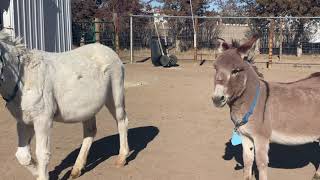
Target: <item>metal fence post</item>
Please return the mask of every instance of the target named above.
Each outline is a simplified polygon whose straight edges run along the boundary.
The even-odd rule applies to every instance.
[[[117,53],[119,53],[120,46],[119,41],[119,18],[117,13],[113,13],[113,19],[115,30],[115,48]]]
[[[199,18],[195,17],[194,28],[194,60],[197,61],[197,52],[198,54],[197,49],[197,34],[198,28],[197,30],[198,26],[198,19]]]
[[[133,18],[131,14],[130,16],[130,62],[132,65],[133,61]]]
[[[280,22],[280,39],[279,37],[280,41],[279,54],[279,60],[281,60],[282,56],[282,51],[283,47],[282,43],[283,45],[283,20],[281,17]]]
[[[273,50],[273,46],[274,30],[274,19],[270,19],[269,35],[269,42],[268,47],[269,45],[268,49],[269,47],[269,60],[267,64],[267,68],[271,68],[272,62]]]
[[[320,29],[313,23],[319,22],[320,17],[276,17],[272,16],[264,17],[232,17],[208,16],[204,17],[198,16],[173,16],[161,15],[167,22],[170,29],[168,37],[170,43],[169,51],[175,47],[175,52],[171,51],[178,57],[179,60],[202,60],[201,59],[214,60],[210,51],[217,52],[221,49],[217,41],[217,37],[223,38],[226,42],[231,43],[233,39],[241,42],[242,39],[246,39],[247,32],[256,33],[261,31],[262,35],[260,39],[257,43],[257,49],[265,59],[263,62],[269,69],[273,64],[278,63],[278,65],[285,55],[291,55],[295,54],[297,46],[296,39],[300,35],[304,50],[303,53],[314,54],[320,54],[319,42],[317,34],[312,34],[309,35],[300,33],[303,30]],[[154,19],[154,15],[130,15],[127,20],[129,20],[127,28],[128,33],[127,39],[120,38],[120,40],[127,40],[128,57],[128,63],[130,58],[132,64],[140,59],[144,60],[150,58],[150,48],[147,44],[151,41],[150,37],[151,33],[154,29],[152,23],[145,20]],[[307,26],[300,27],[301,30],[297,29],[297,23],[303,20]],[[139,22],[139,31],[133,31],[133,24]],[[279,60],[276,59],[274,55],[279,56]],[[311,35],[314,38],[305,38]],[[137,19],[133,23],[133,17]],[[193,32],[193,27],[195,28]]]
[[[94,19],[95,29],[95,42],[100,43],[100,25],[101,21],[100,23],[101,20],[98,18],[96,18]]]

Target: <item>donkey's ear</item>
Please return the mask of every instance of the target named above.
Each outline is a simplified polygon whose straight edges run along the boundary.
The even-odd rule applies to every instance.
[[[227,50],[230,49],[230,45],[228,43],[224,42],[223,42],[221,46],[222,46],[223,50]]]
[[[226,43],[224,39],[223,38],[219,38],[218,36],[217,40],[219,43],[219,49],[218,47],[219,52],[221,52],[230,48],[230,45]]]
[[[241,46],[237,48],[237,52],[242,56],[244,56],[247,52],[250,48],[251,49],[252,46],[256,41],[259,37],[258,34],[254,34],[256,35],[253,35],[253,37],[245,43],[241,45]]]

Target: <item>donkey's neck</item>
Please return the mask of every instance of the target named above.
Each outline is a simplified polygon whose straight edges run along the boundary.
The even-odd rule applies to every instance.
[[[230,104],[229,104],[231,116],[233,116],[234,120],[238,120],[237,121],[241,120],[244,115],[245,114],[249,111],[250,107],[254,100],[256,94],[257,86],[259,86],[260,82],[259,78],[252,68],[250,67],[249,71],[247,75],[247,79],[245,88],[243,92],[235,101]]]

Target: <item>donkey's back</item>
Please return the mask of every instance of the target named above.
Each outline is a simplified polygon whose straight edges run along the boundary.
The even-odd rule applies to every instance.
[[[290,85],[300,87],[312,87],[319,86],[320,88],[320,72],[317,72],[313,73],[307,77],[296,81],[284,83],[280,83],[286,85]]]
[[[66,122],[83,121],[90,117],[94,116],[109,99],[115,98],[112,93],[115,91],[120,93],[119,96],[123,96],[124,90],[123,83],[124,85],[124,68],[123,64],[118,56],[114,51],[107,47],[99,44],[90,44],[69,52],[54,55],[53,58],[49,58],[48,63],[52,68],[48,68],[54,78],[52,82],[53,82],[54,93],[58,108],[60,117],[57,119]]]
[[[320,86],[320,73],[315,73],[305,78],[297,81],[286,83],[268,83],[269,95],[266,100],[265,115],[266,120],[270,120],[271,128],[271,141],[283,144],[293,145],[298,144],[303,144],[319,140],[320,136]]]

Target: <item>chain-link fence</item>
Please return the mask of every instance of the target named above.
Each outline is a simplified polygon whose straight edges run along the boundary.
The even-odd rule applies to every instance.
[[[134,60],[148,56],[149,43],[153,36],[156,36],[154,22],[165,24],[162,30],[168,33],[159,36],[167,39],[172,44],[173,52],[181,59],[214,59],[218,53],[219,42],[218,37],[224,39],[228,42],[235,40],[242,42],[253,34],[260,33],[260,38],[256,45],[256,52],[260,54],[268,54],[272,51],[272,55],[280,56],[285,55],[293,55],[297,56],[306,55],[316,55],[320,54],[320,18],[314,17],[292,18],[288,17],[284,18],[230,17],[195,17],[195,25],[196,37],[194,37],[194,31],[191,17],[183,17],[165,16],[158,18],[151,16],[133,16],[133,48]],[[142,20],[145,24],[142,26],[136,27]],[[196,39],[196,44],[193,43]]]
[[[315,55],[320,55],[320,17],[278,17],[274,18],[266,17],[195,17],[194,22],[190,16],[166,16],[134,15],[130,17],[120,17],[114,23],[110,22],[101,22],[100,37],[100,42],[116,49],[121,57],[125,60],[132,60],[133,62],[145,60],[151,57],[150,44],[152,40],[159,37],[166,42],[168,48],[169,54],[174,54],[181,60],[214,60],[220,52],[220,44],[219,37],[230,43],[233,39],[241,43],[253,34],[259,33],[260,37],[255,45],[254,54],[259,54],[268,58],[281,59],[281,57],[290,56]],[[75,22],[73,25],[73,38],[75,44],[80,44],[82,36],[87,44],[94,41],[95,27],[94,23],[83,23]]]
[[[73,45],[78,46],[86,44],[95,42],[99,39],[99,42],[112,48],[115,48],[115,30],[114,23],[109,21],[91,21],[93,22],[87,21],[89,22],[73,22],[72,24],[73,44]]]

